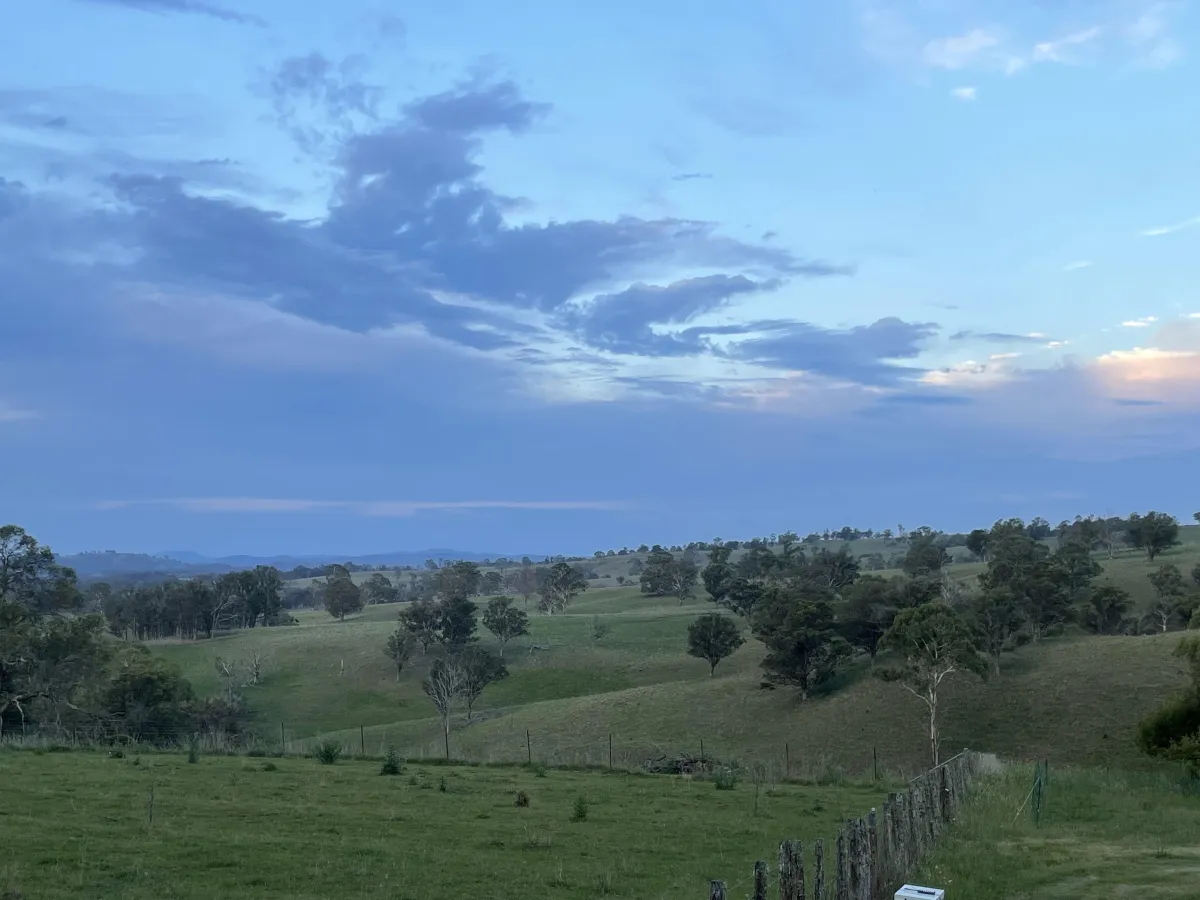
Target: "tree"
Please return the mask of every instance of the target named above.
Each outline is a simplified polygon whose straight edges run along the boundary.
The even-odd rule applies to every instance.
[[[763,584],[740,577],[734,577],[730,583],[723,599],[722,604],[748,622],[752,621],[755,612],[761,603],[765,592]]]
[[[674,560],[670,570],[669,592],[678,599],[680,606],[687,600],[694,596],[698,578],[698,569],[695,563],[687,558],[680,558]]]
[[[461,693],[463,682],[463,672],[458,660],[452,657],[434,659],[422,686],[423,690],[433,704],[442,721],[446,759],[450,758],[449,742],[450,720],[454,699]]]
[[[461,671],[459,694],[466,702],[468,710],[468,721],[472,719],[473,704],[487,686],[508,676],[508,671],[502,659],[477,646],[467,648],[459,654],[456,661]]]
[[[462,648],[474,640],[474,633],[477,627],[475,604],[466,596],[458,595],[443,600],[435,606],[438,614],[437,640],[445,646],[453,650]]]
[[[537,593],[538,581],[535,568],[531,565],[523,565],[512,576],[512,589],[522,597],[526,611],[530,597]]]
[[[500,658],[504,657],[504,649],[508,641],[520,636],[528,634],[529,617],[516,607],[510,598],[498,596],[490,599],[482,617],[483,626],[496,637],[500,644]]]
[[[808,699],[812,690],[829,681],[851,653],[850,645],[837,631],[831,600],[835,598],[829,589],[807,587],[799,590],[774,587],[767,591],[754,619],[754,634],[766,645],[767,653],[761,664],[770,682],[798,686],[801,701]]]
[[[354,583],[347,568],[339,564],[329,566],[329,571],[321,590],[324,606],[330,615],[340,620],[344,620],[347,614],[360,611],[363,607],[362,590]]]
[[[687,654],[706,660],[710,665],[710,677],[714,674],[717,663],[730,656],[744,643],[744,639],[736,623],[726,616],[716,613],[710,613],[699,616],[689,627]]]
[[[1169,514],[1152,511],[1143,516],[1135,513],[1130,515],[1126,531],[1131,545],[1145,551],[1148,562],[1152,562],[1156,556],[1173,546],[1179,543],[1179,525],[1175,518]]]
[[[668,550],[656,545],[651,551],[647,558],[639,579],[642,592],[654,596],[664,596],[671,592],[675,558]]]
[[[983,590],[971,603],[970,611],[973,625],[981,647],[991,659],[991,668],[993,675],[1000,675],[1000,662],[1002,653],[1012,650],[1018,642],[1020,630],[1027,620],[1021,599],[1010,587],[1000,586]]]
[[[400,681],[403,668],[411,658],[417,644],[417,640],[413,633],[399,626],[389,635],[384,652],[396,664],[396,681]]]
[[[1126,615],[1131,605],[1129,592],[1113,585],[1105,584],[1093,590],[1089,599],[1089,604],[1084,610],[1082,619],[1084,626],[1095,634],[1104,635],[1119,634],[1127,624]]]
[[[385,574],[377,572],[371,575],[362,588],[368,602],[372,604],[383,604],[395,602],[399,591]]]
[[[940,736],[939,727],[939,700],[942,683],[950,675],[959,671],[969,672],[984,678],[987,665],[977,653],[970,627],[956,612],[941,604],[928,604],[900,612],[883,640],[884,646],[894,649],[903,660],[900,666],[879,671],[882,678],[900,684],[925,704],[928,711],[928,729],[933,765],[939,765]]]
[[[721,604],[725,598],[733,578],[733,568],[729,562],[731,551],[726,547],[715,544],[709,553],[708,562],[701,575],[705,588],[713,602]]]
[[[427,653],[429,646],[437,640],[440,617],[437,607],[431,600],[424,599],[414,601],[406,608],[400,612],[398,618],[401,628],[412,634],[414,638],[421,646],[423,655]]]
[[[987,549],[991,536],[990,532],[985,529],[975,529],[968,534],[965,545],[970,552],[985,562],[987,561]]]
[[[1073,605],[1085,598],[1093,580],[1103,574],[1103,568],[1094,558],[1086,545],[1079,542],[1068,542],[1061,547],[1049,558],[1060,583],[1066,594],[1068,604]]]
[[[504,583],[502,575],[497,571],[492,570],[483,574],[480,584],[480,593],[487,595],[498,595],[504,590]]]
[[[479,567],[475,562],[459,561],[440,567],[434,575],[434,589],[437,595],[444,600],[470,597],[478,593],[481,584],[482,576]]]
[[[842,627],[842,634],[852,646],[868,653],[873,672],[878,649],[883,636],[891,625],[898,611],[893,586],[883,578],[876,576],[864,576],[846,590],[843,597],[847,604],[847,615]]]
[[[1200,511],[1193,513],[1193,518],[1199,525],[1200,523]]]
[[[587,582],[583,575],[567,563],[561,562],[551,566],[540,589],[542,599],[540,604],[544,612],[551,614],[558,612],[564,612],[572,599],[579,594],[587,590]]]
[[[937,538],[929,534],[912,538],[902,565],[903,572],[911,576],[940,574],[942,570],[952,562],[952,557],[944,548],[937,543]]]
[[[860,563],[843,544],[836,552],[825,548],[819,549],[805,567],[805,574],[818,585],[837,591],[852,584],[858,578]]]
[[[1200,635],[1189,635],[1181,640],[1173,653],[1188,666],[1189,680],[1183,691],[1177,696],[1169,699],[1157,710],[1141,722],[1137,741],[1144,753],[1157,757],[1182,762],[1186,765],[1193,778],[1200,778]]]

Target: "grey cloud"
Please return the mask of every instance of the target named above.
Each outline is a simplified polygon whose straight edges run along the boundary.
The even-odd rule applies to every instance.
[[[378,104],[382,96],[382,88],[366,83],[361,76],[366,61],[359,57],[349,57],[336,64],[321,53],[313,52],[309,54],[285,58],[275,69],[263,73],[263,82],[256,87],[270,98],[280,125],[306,153],[314,153],[352,133],[354,116],[360,116],[368,120],[376,120]]]
[[[993,343],[1042,343],[1046,341],[1045,337],[997,332],[977,332],[969,330],[962,330],[951,335],[949,340],[956,341],[972,340]]]
[[[33,132],[50,129],[70,135],[115,138],[172,136],[208,126],[207,118],[193,98],[181,97],[161,100],[93,87],[61,87],[57,88],[16,88],[0,89],[0,124]]]
[[[96,4],[121,7],[152,13],[171,13],[198,14],[229,22],[265,27],[267,23],[261,17],[236,11],[228,8],[207,3],[200,0],[77,0],[77,2],[86,2]]]
[[[671,180],[679,182],[693,180],[705,180],[713,178],[713,175],[709,173],[697,172],[692,172],[688,173],[684,173],[673,176]]]
[[[505,129],[515,133],[524,132],[534,121],[550,112],[550,105],[527,101],[522,97],[518,87],[510,80],[490,85],[482,84],[461,86],[457,89],[422,98],[405,106],[404,111],[412,124],[438,132],[469,135],[495,129]]]
[[[891,361],[916,358],[922,350],[922,344],[937,333],[938,326],[932,323],[911,323],[889,316],[870,325],[843,329],[826,329],[806,323],[759,323],[759,330],[768,333],[737,342],[727,352],[735,358],[781,368],[806,371],[837,379],[844,379],[864,384],[884,385],[921,373],[922,369],[894,365]],[[755,330],[753,325],[747,325],[747,331]]]
[[[639,283],[617,294],[597,296],[585,311],[565,317],[567,323],[591,346],[619,353],[658,356],[690,355],[710,349],[707,340],[710,329],[692,329],[677,333],[665,333],[654,330],[652,326],[684,323],[724,305],[734,296],[768,290],[777,286],[777,282],[757,283],[743,276],[712,275],[678,281],[662,287]]]

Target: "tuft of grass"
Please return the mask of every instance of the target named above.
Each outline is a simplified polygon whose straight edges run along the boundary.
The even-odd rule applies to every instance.
[[[389,748],[380,769],[380,775],[385,776],[395,776],[401,774],[402,768],[400,758],[395,748]]]
[[[335,740],[326,739],[317,743],[313,751],[313,757],[322,764],[327,765],[333,765],[340,759],[343,753],[343,748],[341,743]]]
[[[449,789],[447,780],[445,776],[440,776],[437,787],[438,791],[442,793],[447,793]]]
[[[574,800],[570,821],[577,823],[586,821],[588,817],[589,807],[587,799],[581,795]]]
[[[735,772],[732,767],[727,766],[717,770],[713,778],[714,784],[717,790],[729,791],[735,789],[737,782],[737,777]]]
[[[278,770],[278,766],[274,762],[270,761],[267,761],[261,764],[261,771],[266,772],[274,772]]]
[[[527,792],[523,790],[518,790],[515,795],[514,800],[514,805],[519,808],[526,808],[530,806],[530,798]]]

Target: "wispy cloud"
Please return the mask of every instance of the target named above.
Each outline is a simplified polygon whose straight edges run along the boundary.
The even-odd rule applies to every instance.
[[[32,411],[8,405],[2,400],[0,400],[0,424],[12,423],[37,418],[37,414]]]
[[[1141,236],[1146,237],[1154,237],[1166,235],[1189,229],[1194,227],[1200,224],[1200,216],[1196,216],[1170,225],[1155,227],[1141,231]]]
[[[1096,41],[1102,35],[1102,29],[1098,26],[1093,26],[1086,29],[1071,33],[1055,40],[1040,42],[1034,46],[1031,56],[1032,62],[1053,62],[1063,64],[1070,64],[1075,61],[1070,54],[1071,50]]]
[[[951,90],[951,96],[959,100],[966,101],[975,101],[977,98],[977,88],[972,86],[965,86],[961,87],[957,87]]]
[[[1152,315],[1136,319],[1123,321],[1121,325],[1128,328],[1140,328],[1147,327],[1158,320],[1156,316]]]
[[[922,60],[930,67],[954,71],[966,68],[974,64],[983,56],[1000,45],[1001,37],[990,29],[976,28],[962,34],[931,40],[925,44],[922,53]]]
[[[1064,272],[1070,272],[1092,267],[1095,264],[1089,260],[1079,260],[1067,264],[1064,268]]]
[[[408,517],[423,512],[456,512],[493,509],[560,511],[617,511],[630,509],[631,505],[624,501],[526,501],[504,500],[430,501],[396,500],[327,500],[295,498],[228,497],[207,497],[203,498],[166,498],[143,500],[109,500],[95,504],[99,510],[116,510],[147,506],[156,506],[194,513],[277,513],[342,512],[363,516],[390,517]]]
[[[146,12],[163,13],[186,13],[202,15],[229,22],[257,25],[264,28],[267,23],[258,16],[242,13],[232,9],[207,3],[200,0],[79,0],[83,2],[113,6],[119,6]]]

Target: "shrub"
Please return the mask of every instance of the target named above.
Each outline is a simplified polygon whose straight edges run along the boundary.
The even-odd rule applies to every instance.
[[[737,782],[737,778],[734,770],[730,767],[725,767],[718,770],[714,776],[714,783],[717,790],[733,790]]]
[[[380,770],[380,775],[385,776],[394,776],[401,774],[401,763],[398,754],[394,748],[389,748]]]
[[[321,763],[327,765],[332,765],[336,763],[342,755],[343,751],[343,747],[339,742],[331,740],[324,740],[317,744],[313,752],[313,756]]]
[[[583,822],[587,820],[588,812],[588,804],[585,797],[579,796],[575,800],[571,817],[571,822]]]
[[[277,771],[277,766],[274,762],[268,761],[262,764],[261,769],[264,772],[272,772]]]
[[[515,795],[514,805],[519,808],[525,808],[530,806],[530,799],[528,793],[523,790],[518,790]]]

